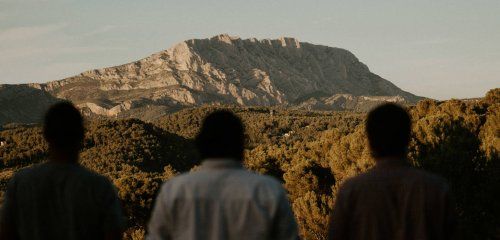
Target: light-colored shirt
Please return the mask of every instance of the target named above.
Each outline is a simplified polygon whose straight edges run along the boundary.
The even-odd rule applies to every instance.
[[[120,205],[114,186],[106,178],[88,170],[78,164],[70,163],[57,163],[47,162],[20,171],[10,181],[6,192],[0,220],[5,224],[13,228],[15,233],[20,239],[39,240],[46,240],[63,239],[67,240],[86,239],[103,239],[106,233],[122,230],[124,222]]]
[[[298,239],[296,223],[284,189],[280,183],[272,177],[259,175],[245,170],[239,162],[230,159],[204,160],[198,171],[181,175],[168,181],[163,185],[157,198],[148,228],[148,240],[164,239],[173,240],[223,240],[236,239],[240,240],[291,239]]]
[[[444,179],[435,175],[410,167],[402,160],[393,159],[380,162],[373,168],[365,173],[346,181],[338,192],[334,209],[330,222],[330,239],[341,240],[361,239],[380,240],[388,239],[399,240],[453,239],[455,224],[454,208],[451,200],[449,187]]]

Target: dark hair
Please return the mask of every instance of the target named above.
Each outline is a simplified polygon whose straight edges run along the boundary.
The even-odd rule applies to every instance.
[[[44,137],[50,146],[57,148],[59,151],[72,152],[79,151],[83,142],[84,134],[84,127],[83,118],[77,108],[72,103],[64,101],[57,103],[50,107],[45,116],[44,121],[44,126],[43,131]]]
[[[240,119],[230,111],[224,110],[218,110],[208,115],[204,120],[201,129],[196,138],[196,144],[202,159],[211,158],[232,158],[238,160],[243,160],[244,142],[244,127]]]
[[[369,113],[366,122],[366,130],[372,154],[375,157],[380,157],[395,156],[404,157],[406,154],[410,138],[411,126],[411,119],[407,111],[402,107],[398,105],[390,103],[388,103],[377,107]]]

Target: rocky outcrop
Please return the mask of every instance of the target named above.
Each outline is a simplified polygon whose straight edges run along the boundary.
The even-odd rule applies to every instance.
[[[380,99],[393,99],[398,102],[414,103],[420,98],[400,89],[390,82],[374,74],[349,51],[341,49],[301,42],[293,38],[267,39],[259,40],[254,38],[244,39],[223,34],[207,39],[193,39],[182,42],[169,49],[154,54],[138,61],[119,66],[88,71],[76,76],[43,84],[33,84],[29,86],[58,98],[71,100],[81,107],[95,114],[107,116],[118,116],[133,110],[161,107],[165,109],[202,105],[206,104],[252,106],[272,106],[277,105],[315,109],[361,109],[360,105],[367,102],[380,102]]]

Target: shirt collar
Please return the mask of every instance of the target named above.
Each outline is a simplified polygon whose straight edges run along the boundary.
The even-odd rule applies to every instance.
[[[240,161],[229,158],[211,158],[203,160],[201,167],[203,169],[220,169],[237,168],[241,168],[243,167],[241,162]]]

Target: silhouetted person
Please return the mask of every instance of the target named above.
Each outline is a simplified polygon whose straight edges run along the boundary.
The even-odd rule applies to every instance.
[[[122,229],[124,225],[120,204],[114,186],[104,177],[94,173],[79,165],[78,161],[84,135],[83,119],[78,110],[70,102],[62,102],[56,104],[49,109],[45,117],[43,132],[44,137],[48,143],[50,156],[48,161],[20,171],[12,178],[8,185],[1,215],[0,239],[52,240],[57,239],[71,240],[76,239],[121,239]]]
[[[330,220],[329,239],[341,240],[360,239],[399,239],[403,240],[424,239],[451,239],[454,231],[454,214],[453,205],[450,200],[450,190],[445,180],[435,175],[410,167],[406,159],[408,145],[410,140],[411,122],[409,114],[401,107],[393,104],[386,104],[378,107],[369,113],[366,122],[366,130],[372,155],[376,161],[375,167],[356,177],[346,180],[337,193],[335,206]]]
[[[244,145],[244,128],[239,118],[228,111],[218,111],[209,115],[204,121],[201,130],[196,139],[197,147],[203,160],[200,169],[190,173],[183,174],[168,181],[163,185],[157,198],[148,229],[148,239],[218,240],[235,239],[241,240],[290,239],[297,239],[298,235],[295,220],[288,201],[286,193],[280,183],[273,178],[252,173],[244,169],[242,165]]]

